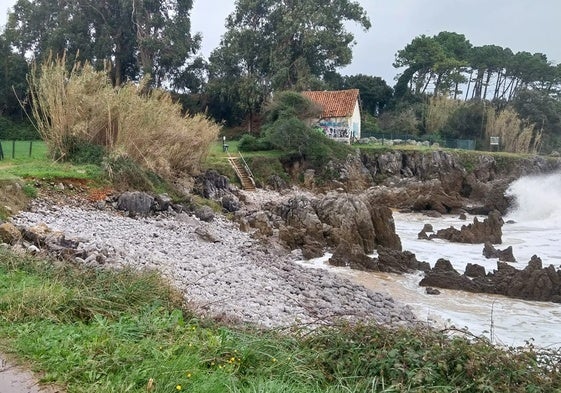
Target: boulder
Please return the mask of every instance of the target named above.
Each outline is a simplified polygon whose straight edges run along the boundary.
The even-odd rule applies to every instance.
[[[235,195],[231,194],[227,194],[222,197],[221,202],[222,207],[228,212],[235,212],[241,209],[241,205],[240,201]]]
[[[13,224],[9,223],[2,223],[0,226],[0,241],[7,244],[12,245],[16,244],[22,237],[21,233]]]
[[[208,199],[219,200],[226,194],[230,193],[229,181],[227,177],[220,174],[214,170],[209,170],[204,173],[195,179],[195,184],[193,190],[198,194]]]
[[[278,175],[275,174],[270,176],[269,177],[266,182],[266,184],[268,188],[273,190],[280,191],[285,189],[288,188],[288,183]]]
[[[427,287],[425,290],[426,294],[431,295],[439,295],[442,293],[439,290],[431,287]]]
[[[117,200],[117,208],[120,210],[126,211],[131,214],[148,215],[152,210],[154,205],[155,199],[147,193],[135,191],[136,192],[126,192],[120,195]]]
[[[213,209],[208,206],[200,206],[194,211],[194,215],[200,220],[206,222],[210,222],[214,220],[215,216]]]
[[[154,205],[155,210],[160,211],[166,211],[170,208],[172,203],[172,198],[168,196],[170,195],[164,194],[160,194],[155,197],[155,207]]]

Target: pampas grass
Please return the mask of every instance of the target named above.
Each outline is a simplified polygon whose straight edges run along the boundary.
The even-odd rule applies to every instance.
[[[486,119],[487,117],[486,131],[487,141],[491,136],[500,137],[500,142],[501,150],[514,153],[536,153],[540,149],[542,138],[542,132],[537,130],[534,124],[523,121],[513,109],[507,108],[501,111],[497,111],[492,108],[487,110]]]
[[[426,108],[425,119],[424,118],[426,134],[430,134],[437,133],[443,130],[452,115],[457,109],[463,105],[462,101],[444,97],[446,96],[433,96],[429,98]]]
[[[66,66],[66,58],[50,59],[39,68],[35,68],[28,78],[33,102],[32,113],[41,137],[45,140],[53,159],[67,159],[69,154],[69,140],[79,140],[102,146],[113,156],[124,156],[163,177],[167,178],[183,173],[193,173],[199,170],[201,162],[205,158],[211,144],[218,136],[220,126],[203,115],[184,115],[180,104],[174,101],[166,91],[147,89],[147,78],[137,84],[129,83],[117,88],[112,87],[106,71],[97,71],[89,63],[77,64],[69,71]]]

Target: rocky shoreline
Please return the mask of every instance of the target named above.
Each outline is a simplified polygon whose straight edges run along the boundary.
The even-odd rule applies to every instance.
[[[370,291],[343,278],[321,269],[308,269],[296,263],[298,253],[282,253],[238,229],[238,225],[217,215],[211,222],[206,222],[186,213],[165,212],[152,216],[133,217],[108,207],[102,210],[92,205],[58,205],[42,200],[36,200],[29,211],[13,216],[12,221],[33,244],[27,244],[28,249],[40,251],[38,245],[58,252],[68,259],[94,267],[146,269],[156,269],[183,293],[188,304],[202,315],[238,322],[254,324],[265,328],[290,326],[296,324],[320,324],[338,320],[371,321],[386,325],[407,325],[416,323],[416,318],[408,307],[397,303],[386,295]]]

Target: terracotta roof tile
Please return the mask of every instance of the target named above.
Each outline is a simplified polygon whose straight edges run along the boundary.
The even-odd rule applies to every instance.
[[[351,117],[354,111],[357,100],[359,96],[359,89],[350,89],[352,90],[332,91],[306,91],[302,92],[303,95],[319,105],[323,108],[322,118],[337,117]]]

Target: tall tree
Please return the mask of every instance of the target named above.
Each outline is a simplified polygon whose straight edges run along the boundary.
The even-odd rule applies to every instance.
[[[219,47],[210,56],[209,88],[215,88],[219,84],[228,89],[220,89],[222,96],[244,96],[245,104],[241,105],[251,117],[259,108],[272,91],[291,89],[304,90],[318,85],[318,81],[339,67],[349,64],[352,59],[353,34],[346,30],[346,22],[356,22],[366,29],[370,28],[370,22],[363,8],[356,1],[346,0],[282,0],[237,0],[235,10],[226,20],[226,31]],[[218,81],[219,78],[228,79],[229,83]]]
[[[381,114],[392,98],[393,90],[382,78],[359,74],[358,75],[348,76],[344,78],[342,87],[346,89],[359,89],[361,102],[363,110],[373,116],[377,116]]]
[[[79,55],[79,59],[88,61],[100,68],[110,63],[114,84],[120,84],[127,79],[137,79],[144,74],[151,74],[156,84],[160,85],[167,81],[173,83],[187,67],[189,57],[200,48],[201,37],[190,33],[189,13],[192,7],[192,0],[96,0],[18,0],[9,16],[6,32],[6,36],[10,43],[19,53],[27,55],[31,53],[39,61],[52,53],[58,55],[65,51],[69,60]]]
[[[28,69],[27,62],[23,56],[12,52],[10,47],[4,35],[0,35],[0,116],[5,116],[14,119],[22,118],[23,114],[19,100],[25,101],[27,86],[26,76]]]

